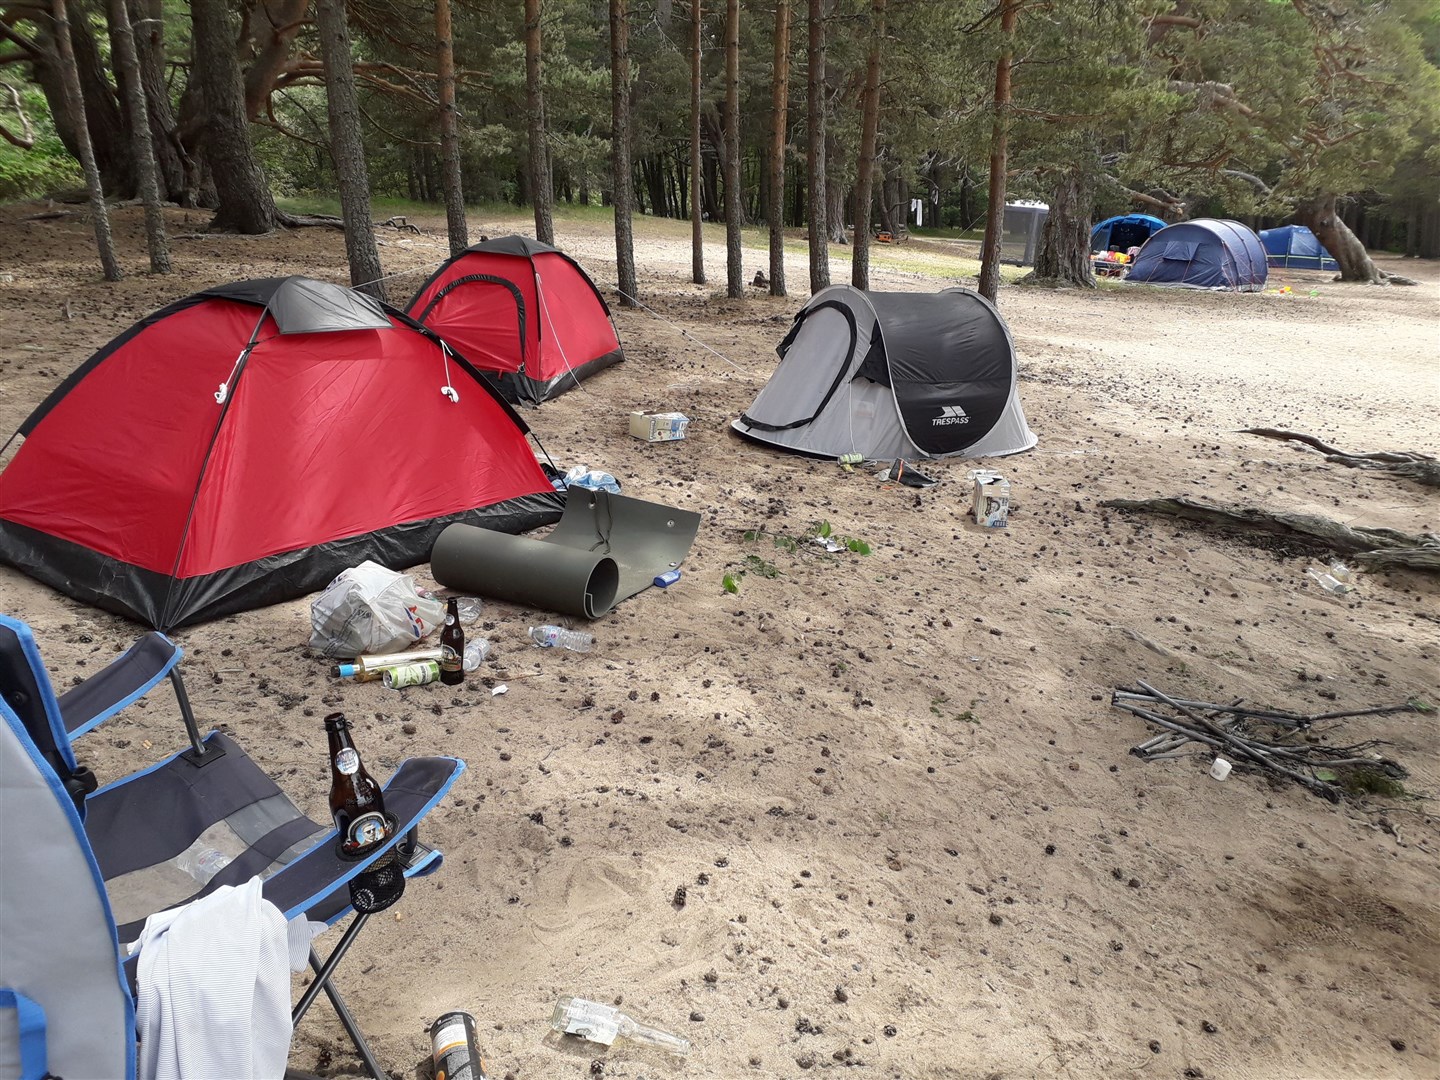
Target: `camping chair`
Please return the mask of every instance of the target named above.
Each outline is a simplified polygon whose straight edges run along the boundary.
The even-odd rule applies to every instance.
[[[355,916],[323,963],[312,948],[314,978],[291,1012],[296,1026],[323,990],[372,1078],[383,1080],[384,1073],[331,978],[368,919],[351,906],[347,884],[392,846],[399,852],[407,878],[438,870],[443,856],[417,839],[417,822],[438,803],[466,766],[456,758],[434,757],[406,759],[385,785],[386,808],[398,824],[389,843],[363,860],[344,860],[337,853],[334,828],[307,819],[233,740],[216,731],[200,738],[175,665],[182,652],[161,634],[149,634],[107,668],[57,700],[28,626],[0,615],[0,852],[0,1077],[135,1077],[134,987],[138,962],[120,947],[137,939],[147,917],[260,874],[265,895],[288,919],[300,914],[330,924]],[[132,702],[168,675],[175,687],[191,745],[187,750],[96,790],[93,776],[76,762],[69,739]],[[231,859],[204,884],[179,868],[189,855],[218,849]]]

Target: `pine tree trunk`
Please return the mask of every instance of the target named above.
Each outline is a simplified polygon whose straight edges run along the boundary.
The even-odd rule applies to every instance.
[[[782,297],[786,295],[784,251],[784,219],[786,184],[786,146],[787,142],[790,24],[790,0],[776,0],[776,7],[773,40],[772,110],[768,220],[769,226],[769,243],[770,295]]]
[[[553,183],[548,143],[548,128],[544,104],[540,0],[525,0],[526,97],[529,126],[529,166],[537,239],[548,244],[554,244],[553,205]]]
[[[128,198],[136,189],[127,130],[89,22],[81,11],[70,25],[63,46],[71,60],[64,61],[59,32],[52,20],[37,19],[37,43],[42,51],[33,64],[33,76],[47,98],[57,134],[71,155],[80,160],[79,127],[77,116],[84,115],[84,130],[104,188],[114,197]],[[65,71],[72,68],[78,88],[78,113],[70,107]]]
[[[997,301],[1006,187],[1007,149],[1012,55],[1019,0],[1001,0],[1001,51],[996,66],[996,84],[993,105],[994,113],[991,138],[988,206],[986,228],[981,250],[981,264],[978,283],[978,292],[992,302]]]
[[[638,306],[638,285],[635,264],[632,220],[634,199],[630,146],[630,73],[626,0],[609,0],[612,99],[611,174],[617,258],[617,281],[623,307]]]
[[[1090,241],[1091,193],[1079,169],[1060,175],[1051,194],[1050,210],[1043,226],[1040,246],[1033,271],[1022,279],[1022,284],[1040,284],[1094,288],[1096,284],[1090,257]]]
[[[878,125],[879,81],[882,42],[885,34],[886,0],[872,0],[871,39],[867,60],[866,77],[863,95],[861,140],[857,165],[857,178],[855,190],[854,247],[852,266],[852,286],[865,291],[869,288],[870,225]]]
[[[703,285],[707,282],[704,267],[702,218],[703,212],[701,186],[702,182],[701,123],[702,59],[701,51],[702,29],[702,0],[692,0],[690,28],[691,97],[690,110],[690,175],[689,179],[692,244],[692,283]]]
[[[91,214],[104,278],[109,281],[117,281],[123,276],[114,247],[100,175],[90,138],[79,74],[76,64],[65,0],[53,0],[53,16],[61,79],[70,115],[74,121],[76,147],[85,178]]]
[[[137,20],[144,18],[141,26],[133,26],[142,85],[147,108],[149,130],[159,174],[160,187],[164,197],[186,208],[197,205],[199,178],[198,163],[191,159],[180,140],[166,82],[163,29],[163,0],[130,0],[130,10]]]
[[[807,113],[808,138],[807,149],[808,189],[807,195],[810,286],[812,294],[830,286],[827,220],[826,166],[825,77],[826,49],[824,0],[808,0]]]
[[[744,297],[743,264],[741,229],[744,214],[742,198],[739,129],[739,0],[727,0],[725,31],[726,35],[726,97],[725,136],[726,149],[725,176],[726,241],[727,247],[727,294],[731,299]]]
[[[1299,203],[1296,208],[1294,221],[1309,228],[1334,258],[1341,270],[1339,280],[1378,284],[1386,281],[1386,275],[1375,266],[1362,243],[1340,217],[1336,210],[1337,195],[1325,193]]]
[[[250,140],[234,33],[226,0],[191,0],[195,64],[190,78],[198,84],[200,101],[206,117],[203,132],[203,150],[219,203],[210,226],[211,230],[256,234],[271,232],[282,222]]]
[[[335,164],[352,286],[383,301],[386,297],[381,266],[372,223],[368,172],[360,126],[360,115],[345,0],[316,0],[316,14],[325,74],[331,153]]]
[[[107,0],[118,83],[124,94],[138,189],[145,211],[145,223],[151,271],[158,274],[170,273],[171,267],[144,88],[130,17],[125,0]],[[118,76],[123,70],[124,78]]]
[[[844,153],[846,149],[834,130],[827,127],[825,160],[827,172],[825,187],[827,204],[825,216],[830,244],[849,244],[849,238],[845,223],[845,205],[847,186],[843,181],[845,173]]]
[[[457,111],[452,18],[450,0],[435,0],[435,17],[440,133],[443,161],[443,175],[449,249],[452,256],[457,256],[469,246],[467,221],[464,201]],[[527,80],[529,64],[529,31],[527,22]],[[538,4],[538,0],[527,0],[527,21],[531,4]],[[537,203],[537,224],[539,211]]]

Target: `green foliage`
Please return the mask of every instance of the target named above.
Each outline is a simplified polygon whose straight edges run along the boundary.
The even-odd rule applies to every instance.
[[[83,183],[79,165],[70,155],[57,135],[44,95],[33,85],[17,86],[21,106],[33,129],[34,146],[27,150],[0,140],[0,201],[36,198],[62,188],[78,186]],[[23,131],[23,125],[11,108],[0,120],[17,135]],[[0,101],[11,104],[7,91],[0,95]]]

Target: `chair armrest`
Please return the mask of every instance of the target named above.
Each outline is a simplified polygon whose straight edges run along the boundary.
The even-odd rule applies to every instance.
[[[72,741],[135,702],[168,675],[183,654],[182,650],[162,634],[152,632],[145,635],[105,668],[57,698],[63,724]]]
[[[464,761],[449,757],[407,758],[384,786],[386,811],[397,819],[397,827],[391,840],[362,860],[343,859],[336,850],[337,832],[329,830],[321,840],[265,883],[264,894],[288,919],[304,911],[314,921],[333,922],[351,910],[347,884],[390,848],[407,841],[408,835],[442,798],[466,768]],[[415,853],[403,852],[407,877],[427,873],[437,868],[438,851],[419,844]]]

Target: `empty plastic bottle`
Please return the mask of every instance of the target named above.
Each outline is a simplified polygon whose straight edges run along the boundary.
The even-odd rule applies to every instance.
[[[529,636],[535,644],[541,647],[561,647],[571,651],[582,653],[589,652],[593,644],[593,636],[583,632],[552,625],[545,625],[529,628]]]
[[[559,999],[552,1013],[551,1026],[558,1033],[575,1035],[588,1041],[610,1046],[618,1036],[640,1044],[652,1046],[680,1056],[688,1055],[690,1048],[689,1041],[662,1030],[639,1023],[618,1009],[582,998],[566,996]]]
[[[490,652],[490,642],[485,638],[478,638],[467,641],[463,655],[462,663],[464,672],[472,672],[478,669],[487,658]]]
[[[175,857],[175,865],[202,885],[206,884],[232,861],[230,857],[218,850],[201,844],[197,842]]]

